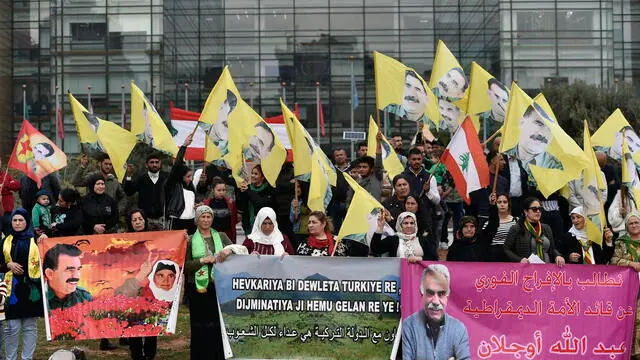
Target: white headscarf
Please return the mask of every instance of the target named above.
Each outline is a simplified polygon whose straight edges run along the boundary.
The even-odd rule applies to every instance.
[[[149,281],[149,287],[153,294],[156,299],[164,301],[173,302],[175,299],[177,294],[177,284],[179,280],[180,276],[180,269],[177,263],[169,260],[160,260],[155,263],[151,272],[148,277]],[[169,291],[165,290],[158,287],[157,286],[154,281],[154,276],[157,270],[157,268],[161,263],[169,266],[173,266],[176,271],[175,277],[173,285]]]
[[[569,230],[569,234],[570,233],[576,237],[580,242],[585,243],[588,241],[588,236],[586,230],[586,223],[582,230],[578,230],[575,226],[576,225],[572,226]],[[578,206],[571,211],[570,215],[576,214],[581,216],[585,218],[584,212],[582,206]]]
[[[284,238],[278,227],[275,211],[269,207],[263,207],[258,212],[256,216],[251,234],[247,237],[256,243],[273,246],[275,255],[279,256],[284,254],[284,248],[282,244]],[[262,224],[267,217],[273,222],[274,228],[273,232],[269,235],[264,234],[261,229]]]
[[[423,257],[424,252],[419,242],[419,238],[417,236],[417,222],[416,215],[410,212],[403,212],[398,217],[396,223],[396,234],[399,239],[396,256],[402,258],[408,258],[412,256],[416,256]],[[415,231],[411,234],[405,234],[402,230],[402,222],[410,216],[415,222]]]

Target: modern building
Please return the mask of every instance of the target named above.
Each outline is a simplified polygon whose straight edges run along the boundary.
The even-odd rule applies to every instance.
[[[524,89],[538,89],[546,82],[574,82],[580,80],[606,87],[617,81],[640,82],[640,2],[631,0],[544,0],[538,1],[508,0],[8,0],[0,3],[0,77],[6,86],[0,88],[0,131],[17,131],[26,104],[28,118],[43,131],[54,135],[56,97],[61,103],[65,127],[64,149],[70,154],[79,150],[74,124],[65,94],[69,89],[83,103],[91,103],[96,114],[111,121],[121,122],[123,93],[129,110],[129,83],[132,79],[155,103],[161,112],[171,100],[178,107],[199,111],[224,66],[228,65],[243,96],[265,117],[279,113],[279,97],[285,98],[288,104],[298,103],[303,122],[314,135],[317,121],[316,93],[319,88],[328,135],[320,140],[323,145],[345,145],[341,131],[349,129],[351,117],[351,75],[355,77],[359,106],[354,110],[355,129],[364,132],[368,117],[376,109],[371,52],[376,50],[399,59],[428,77],[438,40],[443,39],[465,68],[474,60],[507,84],[516,79]],[[388,132],[413,132],[412,124],[396,124]],[[4,154],[10,151],[13,140],[3,136],[0,142]]]

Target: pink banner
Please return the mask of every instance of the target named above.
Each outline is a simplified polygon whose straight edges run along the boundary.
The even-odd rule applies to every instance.
[[[418,264],[409,264],[403,258],[401,268],[401,313],[403,321],[403,359],[434,359],[433,353],[437,352],[436,359],[460,358],[487,359],[628,359],[633,349],[632,342],[639,282],[637,273],[630,268],[613,266],[575,265],[568,266],[496,263],[425,262]],[[450,274],[450,294],[445,296],[438,287],[441,272],[428,273],[421,289],[422,272],[431,264],[444,265]],[[429,319],[437,319],[444,314],[445,324],[440,329],[434,352],[431,342],[422,344]],[[444,305],[443,312],[436,305],[425,312],[425,306],[430,303]],[[432,354],[422,354],[426,349]]]

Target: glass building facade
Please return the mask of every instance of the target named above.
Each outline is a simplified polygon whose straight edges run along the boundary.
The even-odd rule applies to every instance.
[[[632,0],[535,1],[515,0],[11,0],[0,3],[0,34],[0,77],[9,85],[0,89],[0,113],[4,116],[0,130],[17,130],[26,104],[29,119],[42,130],[53,135],[56,96],[62,103],[66,132],[64,147],[67,152],[78,152],[75,128],[65,94],[68,89],[85,105],[89,97],[97,115],[121,123],[121,99],[125,92],[127,112],[129,107],[129,81],[133,80],[163,110],[171,100],[179,107],[199,111],[224,66],[228,65],[242,95],[263,117],[279,114],[279,98],[284,97],[289,105],[298,104],[302,121],[314,135],[317,121],[316,93],[319,88],[327,130],[321,144],[345,145],[341,132],[349,128],[351,117],[351,76],[354,75],[360,105],[354,112],[356,130],[364,131],[369,114],[375,113],[375,99],[372,52],[376,50],[398,59],[428,77],[438,39],[443,40],[466,69],[474,60],[505,83],[517,80],[524,89],[534,90],[549,82],[571,83],[580,80],[606,87],[617,81],[640,82],[640,3]],[[394,128],[387,131],[410,133],[412,128]],[[2,144],[4,152],[10,151],[11,141]]]

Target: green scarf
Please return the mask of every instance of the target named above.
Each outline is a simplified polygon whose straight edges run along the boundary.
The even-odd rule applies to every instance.
[[[640,242],[633,240],[627,235],[626,235],[617,239],[617,241],[622,241],[625,245],[627,252],[632,258],[634,262],[640,262]]]
[[[544,246],[543,248],[544,237],[542,234],[542,225],[539,221],[535,226],[528,221],[526,219],[524,222],[525,227],[529,232],[536,242],[536,254],[540,259],[544,261]]]
[[[211,272],[209,273],[208,264],[205,264],[195,272],[195,280],[196,288],[199,293],[206,293],[209,283],[209,278],[214,278],[213,265],[211,268]],[[206,256],[208,247],[199,229],[193,235],[191,241],[192,259],[199,259]],[[212,229],[210,230],[214,245],[213,255],[216,255],[223,247],[222,241],[218,232]]]
[[[252,203],[250,201],[248,205],[249,221],[249,228],[252,228],[255,220],[256,211]],[[251,184],[249,185],[249,189],[255,192],[260,192],[265,189],[269,185],[266,180],[265,180],[262,185],[256,187],[255,185]]]

